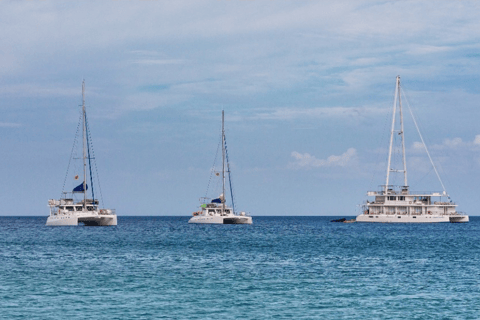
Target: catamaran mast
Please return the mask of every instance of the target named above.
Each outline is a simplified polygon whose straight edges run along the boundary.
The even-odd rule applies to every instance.
[[[222,213],[226,212],[225,211],[225,164],[225,141],[224,122],[224,110],[222,110],[222,198],[223,196],[222,203]]]
[[[83,176],[83,191],[84,195],[83,208],[84,212],[86,209],[86,199],[87,195],[86,180],[86,157],[87,159],[86,150],[86,120],[85,99],[85,80],[83,80],[82,85],[82,112],[83,124],[82,128],[83,132]]]
[[[403,113],[400,95],[400,76],[397,76],[396,81],[396,85],[394,101],[393,110],[392,123],[390,141],[388,160],[387,169],[385,189],[384,188],[385,193],[388,193],[390,172],[404,172],[404,188],[408,188],[407,177],[406,159],[405,150],[404,128],[403,121]],[[393,139],[395,131],[396,110],[397,104],[397,96],[400,116],[400,124],[401,128],[398,134],[401,135],[402,147],[402,152],[403,170],[397,170],[391,168],[391,163],[393,144]]]
[[[406,188],[408,187],[407,178],[406,158],[405,149],[404,127],[403,118],[403,111],[401,99],[400,88],[400,78],[398,75],[398,93],[399,91],[398,98],[399,104],[400,118],[401,130],[399,134],[401,135],[402,146],[402,150],[403,158],[402,157],[403,165],[404,179],[404,183],[403,187]]]

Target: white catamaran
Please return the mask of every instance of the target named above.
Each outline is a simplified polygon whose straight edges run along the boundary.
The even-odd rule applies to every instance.
[[[63,192],[60,200],[51,199],[47,202],[50,208],[50,214],[46,223],[47,226],[77,226],[79,222],[87,226],[117,226],[117,217],[114,209],[100,209],[99,202],[95,197],[93,182],[92,170],[93,150],[91,150],[91,142],[86,114],[85,101],[85,81],[82,82],[82,115],[79,120],[82,127],[82,134],[83,148],[82,152],[83,182],[74,188],[72,192]],[[87,198],[88,191],[87,178],[87,161],[91,188],[91,198]],[[77,194],[81,194],[80,199],[75,199]],[[72,151],[71,160],[72,160],[75,143]],[[80,177],[77,173],[75,180]]]
[[[403,114],[400,87],[400,77],[397,75],[393,112],[389,151],[385,185],[381,186],[379,191],[369,191],[366,196],[375,197],[375,201],[367,201],[362,207],[362,213],[356,217],[356,222],[405,223],[427,223],[450,222],[454,223],[465,222],[469,222],[469,216],[456,211],[457,205],[451,201],[440,178],[431,158],[414,118],[414,123],[417,128],[423,145],[430,161],[443,189],[443,192],[416,192],[410,191],[407,181],[407,169],[406,165]],[[392,169],[392,146],[395,133],[401,137],[402,158],[403,166],[402,170]],[[390,172],[396,172],[403,173],[403,186],[389,185]],[[397,102],[399,114],[400,128],[396,130],[396,124]]]
[[[231,182],[230,169],[226,144],[224,126],[224,112],[222,109],[222,132],[221,136],[222,154],[222,168],[221,172],[222,182],[222,193],[218,198],[208,201],[210,199],[206,197],[202,198],[203,202],[200,207],[199,211],[193,213],[193,217],[189,221],[189,223],[216,224],[252,224],[252,217],[245,214],[245,212],[240,212],[240,214],[236,214]],[[232,207],[228,207],[226,204],[225,193],[226,173],[228,173],[229,182],[232,201]],[[220,172],[216,172],[216,176],[220,176]]]

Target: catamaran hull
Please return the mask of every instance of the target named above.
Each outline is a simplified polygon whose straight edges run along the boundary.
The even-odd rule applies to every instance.
[[[68,216],[70,215],[66,216],[49,216],[47,219],[46,226],[77,226],[78,224],[78,217],[74,216]]]
[[[222,216],[193,216],[189,221],[189,223],[204,224],[252,224],[252,218],[248,216],[226,216],[228,217]]]
[[[441,215],[368,215],[362,214],[356,217],[356,222],[377,223],[451,223],[458,223],[469,222],[469,217],[460,215],[456,216]]]
[[[465,216],[467,215],[463,216],[450,216],[450,222],[453,223],[464,223],[469,222],[469,216]]]
[[[49,216],[47,219],[46,226],[78,226],[78,223],[82,223],[86,226],[117,226],[117,215],[105,215],[97,216],[99,215],[86,216],[64,215],[57,215],[55,216]]]

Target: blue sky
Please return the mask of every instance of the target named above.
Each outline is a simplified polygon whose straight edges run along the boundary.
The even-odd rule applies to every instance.
[[[0,196],[3,205],[0,215],[48,215],[47,200],[58,197],[61,191],[78,120],[82,79],[86,80],[86,100],[105,206],[117,209],[118,215],[190,215],[205,194],[220,134],[221,110],[225,109],[226,131],[238,208],[256,215],[355,215],[367,192],[384,183],[389,124],[396,76],[401,74],[403,86],[448,191],[461,210],[477,216],[476,198],[480,187],[480,131],[478,127],[480,80],[480,2],[474,1],[214,1],[0,1],[0,146],[2,150]],[[406,135],[409,182],[412,190],[442,190],[418,145],[420,140],[407,116]]]

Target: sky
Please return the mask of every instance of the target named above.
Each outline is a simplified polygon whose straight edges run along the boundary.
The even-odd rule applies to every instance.
[[[368,190],[377,190],[384,182],[396,75],[400,75],[405,95],[448,192],[460,211],[473,215],[480,214],[476,202],[480,188],[480,71],[480,1],[269,1],[265,0],[145,1],[0,1],[0,140],[1,156],[0,215],[48,216],[48,199],[59,198],[66,180],[66,189],[75,187],[76,180],[66,174],[80,112],[82,79],[86,84],[86,103],[104,205],[115,209],[118,215],[153,215],[186,216],[197,210],[200,197],[205,196],[221,132],[221,110],[225,110],[225,128],[237,208],[254,216],[299,215],[357,215]],[[407,111],[405,125],[407,166],[410,190],[442,191]]]

